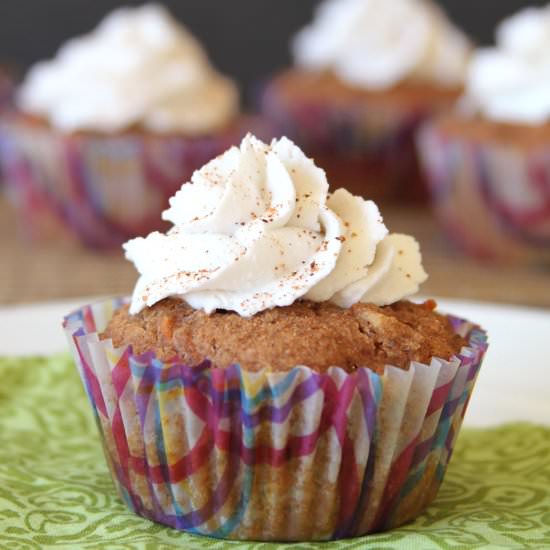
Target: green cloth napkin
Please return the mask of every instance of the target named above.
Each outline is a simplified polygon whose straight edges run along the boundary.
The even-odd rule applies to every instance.
[[[348,548],[429,550],[433,549],[526,548],[550,548],[550,429],[523,424],[505,426],[488,430],[464,430],[460,436],[446,479],[434,504],[413,523],[390,532],[351,540],[325,543],[280,544],[231,542],[190,535],[142,519],[129,512],[116,495],[104,460],[95,425],[75,368],[67,355],[50,358],[0,359],[0,548],[12,550],[75,549],[223,549],[332,549]]]

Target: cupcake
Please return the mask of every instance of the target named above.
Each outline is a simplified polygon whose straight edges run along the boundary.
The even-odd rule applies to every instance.
[[[118,246],[127,239],[159,228],[160,213],[167,200],[192,173],[210,159],[241,140],[250,121],[239,114],[239,95],[235,83],[215,71],[198,41],[161,6],[150,4],[133,8],[121,8],[108,15],[91,34],[68,41],[61,47],[55,58],[32,67],[16,93],[17,108],[2,124],[0,130],[6,143],[2,160],[8,175],[11,199],[23,214],[23,226],[30,233],[39,236],[62,229],[93,247]]]
[[[436,212],[449,235],[464,251],[478,258],[502,261],[516,261],[550,265],[550,105],[550,6],[542,8],[528,8],[505,20],[496,29],[496,47],[481,49],[473,56],[464,95],[457,109],[427,124],[420,133],[419,149],[430,185]]]
[[[333,185],[346,187],[353,192],[374,199],[399,200],[419,199],[425,196],[425,189],[421,179],[414,144],[414,134],[420,123],[432,114],[449,109],[461,93],[470,47],[470,41],[450,23],[439,7],[426,0],[326,0],[317,8],[313,22],[298,33],[291,44],[295,66],[278,74],[266,86],[260,99],[262,111],[282,133],[292,137],[325,168]]]
[[[351,537],[395,527],[415,518],[437,496],[486,346],[485,332],[469,322],[435,312],[433,300],[418,305],[407,300],[425,279],[418,243],[411,236],[388,233],[376,204],[341,189],[329,195],[326,174],[286,137],[267,145],[249,135],[241,143],[207,164],[172,197],[163,217],[174,225],[167,233],[156,232],[127,242],[123,247],[140,274],[133,296],[84,307],[65,318],[65,329],[96,417],[106,456],[118,492],[130,509],[141,516],[191,533],[241,540],[315,541]]]

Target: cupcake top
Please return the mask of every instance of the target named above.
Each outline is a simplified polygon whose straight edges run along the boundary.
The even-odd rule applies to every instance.
[[[475,54],[472,60],[468,76],[465,97],[462,105],[465,110],[499,122],[529,125],[540,125],[550,121],[550,5],[540,8],[527,8],[503,21],[496,29],[496,47],[480,49]]]
[[[459,86],[463,83],[471,47],[468,38],[451,23],[439,7],[427,0],[325,0],[315,11],[314,21],[297,34],[292,45],[296,65],[309,70],[331,70],[344,82],[368,89],[383,90],[409,80],[427,81],[446,86]]]
[[[227,125],[237,113],[239,100],[237,88],[233,82],[215,72],[202,48],[192,35],[184,28],[160,5],[149,4],[135,8],[120,8],[110,14],[89,34],[69,41],[61,47],[54,59],[38,63],[30,69],[18,93],[18,104],[23,111],[42,117],[58,128],[65,131],[87,130],[105,132],[116,132],[135,126],[162,133],[205,134]]]
[[[329,301],[341,307],[348,307],[360,301],[383,305],[395,302],[416,292],[427,276],[422,267],[418,243],[409,235],[389,234],[376,205],[343,189],[329,195],[325,172],[288,139],[274,140],[269,146],[248,134],[241,144],[211,161],[193,175],[170,200],[170,207],[162,217],[174,225],[166,234],[154,232],[145,238],[133,239],[124,245],[127,258],[134,263],[140,275],[133,294],[130,312],[134,314],[168,297],[178,297],[194,308],[210,313],[217,309],[234,311],[245,317],[278,306],[287,306],[302,298],[315,302]]]
[[[209,315],[173,298],[168,298],[134,315],[128,315],[127,305],[116,310],[100,338],[111,339],[115,348],[131,345],[133,354],[154,353],[159,360],[170,361],[176,357],[185,364],[196,365],[208,358],[214,368],[226,368],[236,364],[248,371],[260,371],[267,368],[272,371],[288,371],[299,365],[305,365],[318,372],[324,372],[336,365],[348,373],[364,366],[382,375],[387,364],[407,370],[413,361],[429,364],[433,356],[448,359],[459,352],[468,342],[455,332],[448,318],[434,311],[436,304],[432,300],[419,305],[405,300],[383,307],[358,302],[346,310],[327,302],[316,303],[300,300],[287,307],[265,310],[248,319],[232,312],[216,311]]]

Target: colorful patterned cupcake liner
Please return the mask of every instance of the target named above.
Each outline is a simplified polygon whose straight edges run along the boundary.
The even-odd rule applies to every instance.
[[[528,150],[517,147],[484,141],[476,142],[453,135],[446,134],[435,122],[424,125],[418,135],[418,148],[429,185],[436,213],[451,239],[467,253],[476,257],[495,260],[550,264],[550,146]]]
[[[388,199],[399,200],[424,199],[427,195],[419,167],[414,139],[415,133],[422,122],[433,113],[415,109],[398,109],[377,105],[371,105],[366,102],[333,103],[320,100],[307,100],[289,97],[275,80],[263,88],[259,101],[261,111],[273,124],[278,134],[285,135],[294,140],[326,170],[333,187],[348,187],[354,192],[378,200]]]
[[[5,170],[8,195],[20,213],[22,227],[31,237],[40,238],[66,234],[75,236],[86,245],[98,248],[116,247],[129,238],[163,228],[160,214],[167,206],[168,200],[192,174],[198,168],[233,145],[237,144],[248,130],[263,132],[264,126],[254,119],[245,117],[231,128],[215,136],[191,138],[175,136],[148,135],[139,132],[108,136],[89,134],[64,135],[43,125],[33,124],[14,116],[0,123],[0,160]]]
[[[408,371],[388,366],[382,376],[362,367],[350,375],[336,366],[323,375],[301,365],[285,373],[243,371],[237,364],[227,369],[212,368],[208,361],[194,366],[160,361],[151,353],[135,356],[129,347],[116,349],[109,340],[100,341],[98,335],[124,300],[113,300],[80,309],[67,317],[64,325],[102,437],[105,454],[118,492],[130,509],[141,516],[192,533],[232,539],[265,540],[325,540],[357,536],[398,526],[415,518],[435,498],[446,469],[487,344],[485,332],[466,321],[450,318],[457,331],[468,336],[470,345],[449,361],[434,358],[429,365],[412,363]]]

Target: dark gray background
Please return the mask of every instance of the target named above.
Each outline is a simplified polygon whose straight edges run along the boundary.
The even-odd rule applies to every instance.
[[[249,89],[253,83],[289,62],[288,38],[310,19],[317,0],[171,0],[163,2],[205,45],[217,67],[240,81],[244,89]],[[0,0],[0,60],[10,61],[24,68],[34,61],[52,56],[64,39],[90,31],[107,12],[119,5],[140,5],[142,1],[117,2],[110,0]],[[445,8],[454,21],[482,45],[492,42],[494,26],[502,18],[527,5],[544,5],[546,0],[440,0],[440,4]]]

